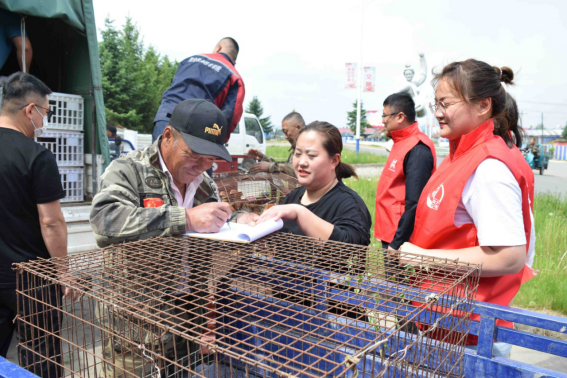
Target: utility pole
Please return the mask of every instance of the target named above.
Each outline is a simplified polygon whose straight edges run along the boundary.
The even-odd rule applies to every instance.
[[[362,74],[363,68],[362,64],[363,48],[363,32],[364,10],[365,7],[363,7],[361,13],[361,43],[359,64],[358,77],[358,85],[357,108],[356,131],[356,155],[359,156],[360,138],[361,114],[361,103],[362,81]]]
[[[542,133],[542,137],[541,141],[542,147],[543,149],[544,137],[544,114],[542,111],[541,116],[541,125]]]
[[[357,109],[356,132],[356,154],[358,157],[360,145],[360,138],[361,116],[361,104],[362,84],[363,60],[363,35],[364,31],[363,27],[364,17],[364,11],[367,6],[375,0],[371,0],[363,6],[361,10],[361,41],[360,54],[358,78],[358,94]]]

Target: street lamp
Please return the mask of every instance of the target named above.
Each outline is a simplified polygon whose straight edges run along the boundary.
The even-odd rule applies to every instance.
[[[360,145],[360,137],[361,115],[361,104],[362,82],[362,77],[363,67],[362,63],[363,59],[363,31],[364,11],[368,5],[375,0],[370,0],[362,7],[361,14],[361,39],[360,58],[359,62],[358,83],[358,94],[357,109],[356,132],[356,154],[358,157]]]

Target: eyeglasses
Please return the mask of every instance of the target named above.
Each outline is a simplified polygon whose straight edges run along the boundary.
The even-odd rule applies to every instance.
[[[399,114],[399,113],[403,113],[401,112],[395,112],[397,113],[386,114],[382,114],[382,120],[386,117]]]
[[[429,107],[432,113],[435,114],[438,109],[442,114],[445,114],[446,110],[448,107],[461,102],[465,101],[466,100],[461,100],[451,103],[447,104],[441,101],[438,101],[433,103],[429,103]]]
[[[47,108],[42,107],[34,104],[34,106],[35,106],[42,109],[46,110],[47,112],[48,121],[51,122],[51,120],[52,116],[56,113],[54,112],[56,111],[50,110]],[[27,104],[22,106],[18,109],[20,110],[30,105],[31,104]]]

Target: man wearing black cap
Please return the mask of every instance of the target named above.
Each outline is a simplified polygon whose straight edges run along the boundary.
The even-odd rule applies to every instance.
[[[90,219],[97,244],[102,247],[113,244],[159,236],[179,235],[188,231],[207,232],[217,232],[232,216],[230,206],[219,201],[216,184],[203,172],[212,166],[216,157],[231,161],[230,155],[224,146],[227,130],[227,122],[222,112],[210,100],[190,99],[179,103],[175,108],[168,125],[155,143],[145,149],[133,151],[113,161],[102,176],[102,189],[93,200]],[[204,322],[206,305],[212,301],[208,288],[208,277],[210,264],[202,263],[212,257],[204,256],[200,264],[190,264],[182,259],[182,251],[163,256],[171,260],[171,272],[153,271],[149,265],[145,274],[132,274],[132,280],[160,277],[162,282],[179,282],[179,292],[170,293],[171,284],[161,287],[157,281],[152,292],[159,296],[156,307],[146,310],[161,313],[174,311],[175,315],[211,341],[211,336],[197,326]],[[115,361],[113,365],[103,363],[98,377],[125,376],[125,372],[144,377],[150,370],[147,359],[138,351],[117,351],[116,346],[122,343],[113,336],[128,320],[103,309],[104,313],[97,316],[111,332],[104,333],[104,353]],[[197,344],[175,337],[169,333],[160,339],[159,347],[170,361],[191,356],[191,365],[198,364]],[[199,292],[182,290],[183,280],[202,284],[203,290]],[[250,223],[256,216],[252,214],[239,214],[238,222]],[[133,343],[139,344],[142,340],[132,340],[144,336],[128,335]],[[166,307],[175,302],[175,310]]]
[[[93,200],[90,220],[97,243],[101,247],[121,242],[139,240],[157,236],[164,236],[182,234],[188,231],[207,232],[217,232],[232,216],[229,204],[218,201],[217,187],[213,180],[203,173],[212,166],[216,157],[231,162],[231,157],[224,145],[227,131],[227,122],[222,112],[209,100],[191,99],[182,102],[177,105],[163,134],[154,144],[141,150],[136,150],[113,161],[102,176],[102,189]],[[150,198],[164,201],[160,207],[147,207],[143,201]],[[247,222],[249,215],[243,214],[238,218],[239,222]]]

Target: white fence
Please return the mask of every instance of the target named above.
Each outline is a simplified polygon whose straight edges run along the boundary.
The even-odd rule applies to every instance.
[[[555,150],[553,158],[559,160],[567,160],[567,145],[554,145]]]

